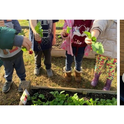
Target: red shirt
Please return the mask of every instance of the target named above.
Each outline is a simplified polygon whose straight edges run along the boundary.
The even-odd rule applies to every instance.
[[[90,31],[93,21],[94,20],[74,20],[73,31],[73,37],[74,43],[73,41],[72,46],[77,47],[84,47],[88,44],[85,43],[85,39],[86,35],[82,32],[86,31]]]

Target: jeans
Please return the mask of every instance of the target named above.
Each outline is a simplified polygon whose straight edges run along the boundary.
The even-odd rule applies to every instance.
[[[50,69],[51,67],[51,49],[52,48],[41,51],[34,51],[35,55],[35,68],[40,68],[41,66],[41,62],[42,52],[44,54],[45,60],[44,58],[44,63],[46,67],[46,69]]]
[[[8,61],[7,60],[3,61],[3,63],[5,71],[5,76],[4,76],[6,80],[6,81],[10,82],[9,81],[11,82],[12,81],[12,77],[14,69],[15,68],[17,74],[20,79],[20,81],[26,80],[25,79],[26,75],[25,72],[25,68],[23,58],[23,56],[22,55],[18,56],[18,57]]]
[[[73,52],[74,56],[73,56],[69,54],[68,55],[66,50],[66,58],[65,63],[66,71],[70,71],[71,70],[71,66],[73,62],[74,59],[75,63],[75,68],[77,71],[81,71],[81,66],[84,54],[85,47],[77,47],[79,48],[75,47],[72,47]]]

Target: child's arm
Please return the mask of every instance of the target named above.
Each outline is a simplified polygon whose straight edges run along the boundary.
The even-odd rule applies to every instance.
[[[19,20],[12,20],[12,22],[14,25],[14,29],[16,30],[16,34],[20,33],[21,31],[21,27],[18,21]]]
[[[97,38],[99,36],[100,32],[99,30],[95,29],[91,31],[91,34],[92,38],[93,36]]]
[[[34,35],[36,41],[40,41],[41,39],[40,35],[35,31],[35,26],[37,25],[37,21],[35,20],[29,20],[30,25]]]
[[[52,45],[55,45],[56,43],[56,23],[53,23],[53,36]]]

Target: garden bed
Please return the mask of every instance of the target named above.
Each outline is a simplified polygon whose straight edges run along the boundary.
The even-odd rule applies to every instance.
[[[115,91],[111,91],[93,90],[89,89],[75,88],[64,88],[46,87],[32,87],[30,91],[29,90],[30,97],[28,97],[28,101],[27,101],[26,105],[117,105],[117,95]]]

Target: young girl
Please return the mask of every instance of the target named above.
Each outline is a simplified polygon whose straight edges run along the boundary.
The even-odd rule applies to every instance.
[[[85,43],[85,39],[86,35],[82,32],[86,31],[90,31],[91,26],[93,21],[91,20],[65,20],[64,26],[63,29],[61,36],[62,34],[62,36],[65,40],[62,44],[61,48],[65,50],[66,50],[66,54],[65,67],[63,69],[64,75],[67,82],[68,82],[72,79],[71,78],[72,69],[71,66],[74,58],[75,62],[75,68],[74,66],[75,74],[75,80],[78,82],[82,81],[81,80],[82,67],[81,66],[84,54],[85,47],[88,45]],[[68,36],[66,29],[67,31],[67,26],[71,28],[69,35]]]
[[[105,85],[103,89],[104,90],[110,90],[112,80],[114,79],[115,70],[117,65],[117,21],[115,20],[95,20],[93,24],[93,26],[91,30],[91,35],[96,37],[97,38],[97,42],[101,42],[103,45],[104,49],[104,53],[100,55],[99,53],[96,57],[95,74],[93,79],[91,83],[91,85],[95,87],[97,84],[102,70],[105,64],[106,68],[106,71],[107,77]],[[85,41],[87,44],[91,44],[91,39],[87,38],[86,37]]]

